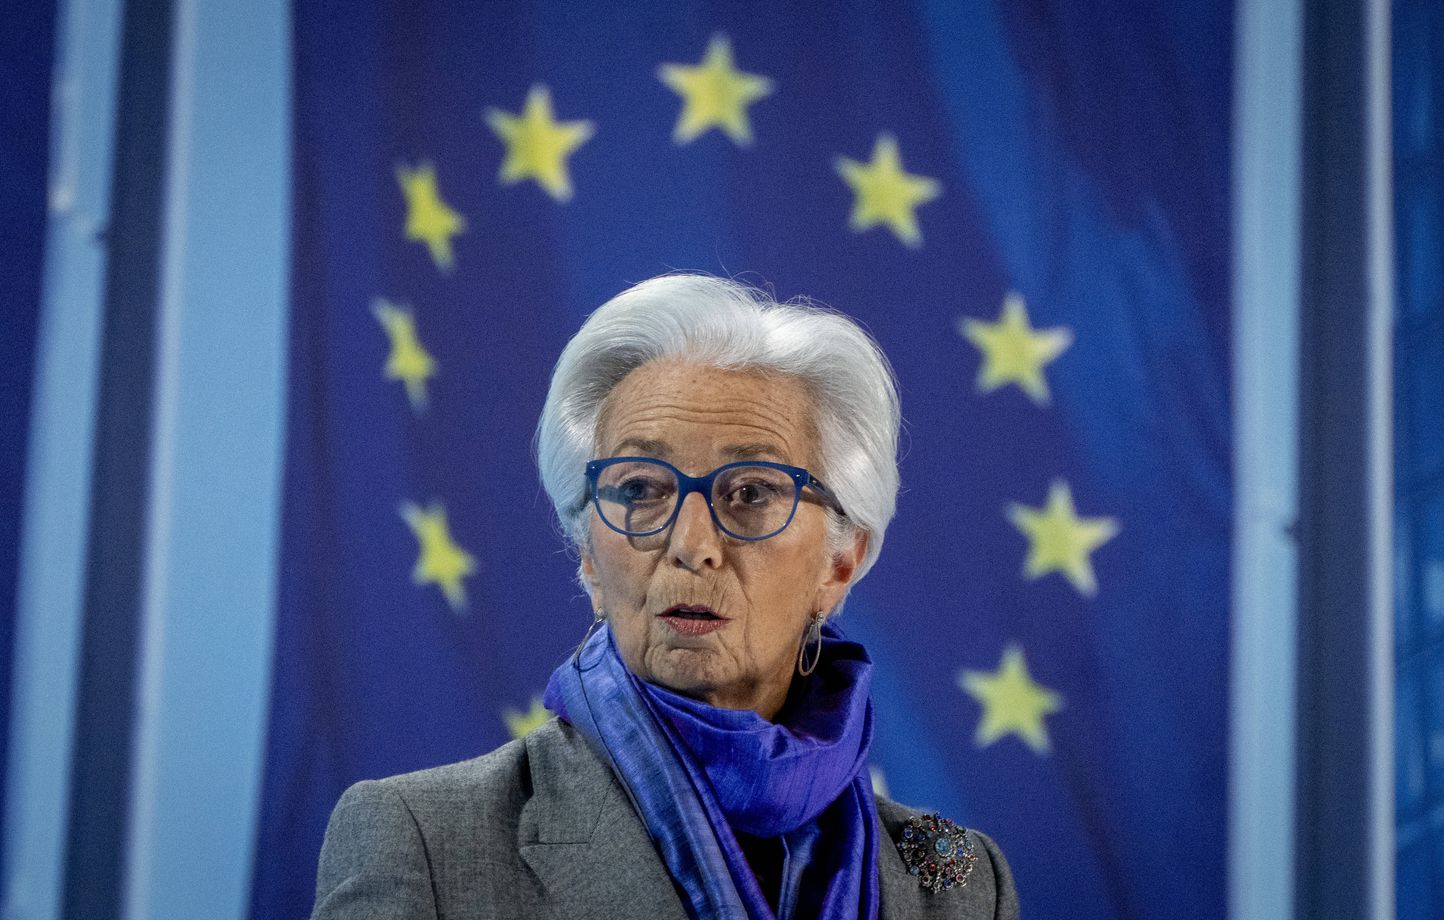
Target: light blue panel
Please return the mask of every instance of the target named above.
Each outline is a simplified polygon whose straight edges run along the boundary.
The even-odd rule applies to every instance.
[[[1229,916],[1232,920],[1277,920],[1294,916],[1293,866],[1296,664],[1297,547],[1290,531],[1298,511],[1297,466],[1302,4],[1297,0],[1243,0],[1236,9],[1233,214],[1234,388],[1235,499],[1230,789]]]
[[[1395,915],[1395,825],[1393,784],[1395,648],[1392,566],[1394,524],[1393,335],[1397,307],[1394,298],[1396,253],[1394,241],[1391,63],[1391,0],[1368,0],[1365,9],[1366,163],[1368,320],[1365,347],[1368,357],[1367,402],[1368,550],[1371,737],[1369,778],[1370,861],[1368,909],[1371,920],[1392,920]]]
[[[150,516],[148,524],[139,700],[125,915],[136,920],[240,918],[246,914],[268,703],[284,428],[289,246],[290,20],[287,0],[222,3],[181,0],[176,5],[168,179],[162,262]]]
[[[53,920],[59,913],[68,810],[73,718],[85,579],[92,459],[106,261],[103,236],[110,214],[111,158],[120,35],[120,0],[70,0],[58,4],[47,239],[24,500],[17,605],[5,821],[2,917],[29,920]]]

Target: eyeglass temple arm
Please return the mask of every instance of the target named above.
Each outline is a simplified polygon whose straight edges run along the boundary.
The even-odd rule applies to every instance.
[[[827,503],[830,508],[846,518],[847,513],[834,493],[820,480],[810,474],[806,485],[812,487]]]

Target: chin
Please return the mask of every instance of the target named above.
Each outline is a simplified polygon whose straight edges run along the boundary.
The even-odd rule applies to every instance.
[[[703,699],[718,689],[723,682],[717,674],[712,650],[693,648],[669,648],[660,666],[652,670],[653,681],[676,692]]]

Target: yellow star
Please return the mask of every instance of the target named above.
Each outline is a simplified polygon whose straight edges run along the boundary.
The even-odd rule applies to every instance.
[[[913,247],[921,246],[922,240],[914,212],[917,207],[939,196],[942,190],[940,183],[931,178],[906,173],[902,168],[897,142],[891,135],[883,134],[877,138],[870,163],[864,164],[839,156],[835,162],[836,171],[853,190],[856,197],[849,224],[857,233],[878,225],[886,225],[901,242]]]
[[[391,348],[384,370],[386,378],[403,382],[413,409],[419,413],[426,408],[426,381],[436,373],[435,361],[422,345],[417,336],[414,317],[409,309],[394,305],[383,299],[377,299],[373,305],[373,314],[382,326],[390,341]]]
[[[957,330],[981,351],[983,359],[976,382],[979,392],[991,392],[1009,383],[1017,384],[1037,405],[1048,405],[1051,396],[1042,370],[1071,345],[1073,338],[1071,330],[1065,327],[1036,330],[1031,327],[1023,297],[1012,291],[1005,298],[998,322],[990,323],[966,317],[958,320]]]
[[[413,580],[417,585],[436,584],[442,591],[453,610],[460,611],[465,605],[465,593],[462,580],[475,572],[475,559],[453,541],[450,535],[444,509],[437,502],[425,509],[411,503],[404,503],[399,512],[419,542],[419,555],[413,574]]]
[[[1051,746],[1044,717],[1058,712],[1064,707],[1061,695],[1034,682],[1028,672],[1022,650],[1011,643],[1004,651],[998,670],[994,672],[963,670],[958,675],[959,686],[978,701],[984,710],[974,740],[978,747],[985,747],[1009,734],[1016,734],[1036,753],[1042,755],[1050,752]]]
[[[1076,514],[1069,486],[1059,479],[1051,485],[1047,503],[1043,509],[1036,509],[1014,503],[1008,510],[1009,520],[1031,541],[1024,571],[1027,578],[1035,579],[1051,572],[1062,573],[1081,594],[1092,597],[1097,591],[1097,585],[1089,554],[1118,534],[1120,527],[1113,518],[1079,518]]]
[[[525,713],[509,708],[504,711],[503,716],[513,740],[521,738],[551,718],[551,713],[546,709],[540,696],[533,696],[529,710]]]
[[[752,137],[746,106],[772,93],[772,81],[764,77],[735,70],[729,39],[721,34],[712,38],[703,60],[696,66],[665,64],[658,68],[659,79],[684,99],[684,107],[674,132],[674,141],[679,144],[688,143],[713,127],[718,127],[738,145],[750,145]]]
[[[440,199],[434,167],[428,163],[422,163],[415,171],[403,165],[397,165],[396,176],[407,203],[406,240],[425,242],[436,266],[443,271],[449,271],[453,264],[451,238],[466,229],[466,220]]]
[[[522,114],[518,116],[495,108],[487,109],[486,120],[492,131],[507,145],[507,152],[500,169],[499,178],[503,184],[512,184],[527,179],[533,179],[557,201],[565,202],[572,197],[573,192],[567,167],[567,157],[593,136],[595,126],[589,121],[558,122],[554,119],[549,88],[539,84],[531,88]]]

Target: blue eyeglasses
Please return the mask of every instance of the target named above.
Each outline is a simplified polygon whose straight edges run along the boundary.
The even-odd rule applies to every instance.
[[[804,488],[811,488],[828,507],[845,517],[845,512],[834,494],[806,469],[768,461],[743,461],[726,464],[701,477],[689,476],[667,462],[647,457],[617,457],[590,461],[585,468],[590,497],[604,525],[628,537],[649,537],[672,526],[686,497],[694,491],[703,495],[715,524],[724,533],[739,540],[758,541],[780,534],[792,522]]]

